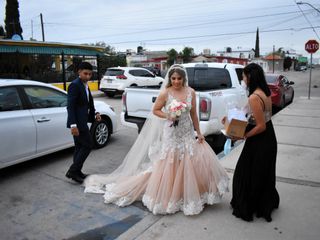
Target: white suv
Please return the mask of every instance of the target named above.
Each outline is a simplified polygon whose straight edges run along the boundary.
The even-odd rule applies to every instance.
[[[152,86],[161,85],[164,79],[155,75],[147,69],[135,67],[111,67],[113,68],[108,68],[106,72],[101,80],[99,89],[104,92],[107,96],[112,97],[116,94],[123,94],[125,87],[140,86]]]

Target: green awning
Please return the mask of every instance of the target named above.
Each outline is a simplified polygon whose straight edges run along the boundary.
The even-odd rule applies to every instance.
[[[64,55],[74,55],[87,56],[91,56],[102,55],[103,53],[99,51],[88,49],[73,47],[57,47],[37,46],[17,46],[1,45],[0,48],[0,53],[14,53],[16,52],[28,54],[42,54],[57,55],[61,55],[63,51]]]

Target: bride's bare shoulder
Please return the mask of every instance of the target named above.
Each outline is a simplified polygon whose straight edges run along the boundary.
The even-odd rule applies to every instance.
[[[166,98],[169,92],[168,88],[165,88],[161,90],[159,94],[159,97],[162,98]]]
[[[193,94],[195,94],[195,90],[192,88],[188,86],[188,91],[189,91]]]

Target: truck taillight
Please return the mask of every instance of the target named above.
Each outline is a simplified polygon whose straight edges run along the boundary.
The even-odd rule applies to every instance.
[[[118,79],[126,79],[128,78],[124,75],[119,75],[115,77]]]
[[[200,121],[206,121],[210,119],[211,109],[211,100],[207,98],[200,98],[200,105],[199,109]]]
[[[126,98],[126,93],[125,91],[122,95],[122,111],[125,112],[127,111]]]
[[[203,112],[207,112],[208,106],[208,104],[206,100],[201,100],[200,105],[200,111]]]

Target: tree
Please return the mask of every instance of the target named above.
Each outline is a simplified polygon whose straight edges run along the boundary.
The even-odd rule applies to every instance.
[[[282,57],[283,59],[285,56],[285,50],[284,52],[283,47],[280,47],[276,52],[276,54]]]
[[[125,55],[114,55],[110,56],[100,56],[99,58],[100,62],[99,67],[99,72],[102,74],[104,74],[107,68],[112,67],[123,66],[127,66],[126,57]],[[99,77],[100,79],[100,76]]]
[[[108,44],[105,48],[105,53],[112,55],[116,55],[116,53],[114,47],[113,47],[109,45]]]
[[[13,38],[11,37],[15,34],[18,34],[22,39],[22,33],[23,31],[21,27],[19,17],[20,19],[19,9],[19,5],[18,0],[7,0],[6,9],[5,25],[6,35],[7,38]]]
[[[259,28],[257,28],[256,37],[255,52],[255,58],[259,58],[260,57],[260,53],[259,40]]]
[[[103,41],[99,41],[99,42],[87,44],[86,42],[85,45],[96,46],[100,47],[104,47],[104,53],[108,55],[99,56],[99,72],[103,75],[107,68],[112,67],[123,66],[127,66],[126,57],[125,55],[118,55],[115,51],[114,47],[111,46],[107,44]],[[102,76],[98,76],[99,79]]]
[[[182,51],[181,53],[182,57],[184,63],[188,63],[191,62],[193,53],[194,51],[194,49],[190,47],[185,47]]]
[[[167,61],[168,66],[170,66],[174,64],[178,56],[178,52],[174,49],[172,49],[174,48],[170,49],[167,53],[168,56]]]
[[[0,39],[4,37],[5,37],[6,34],[5,33],[4,29],[2,25],[0,25]]]
[[[289,71],[292,65],[292,61],[291,57],[287,56],[289,57],[285,57],[284,59],[283,66],[284,71],[288,71],[287,70]]]
[[[103,47],[105,48],[104,53],[111,55],[116,55],[116,53],[114,47],[111,46],[106,44],[104,41],[99,41],[99,42],[87,44],[84,45],[88,45],[93,46]]]

